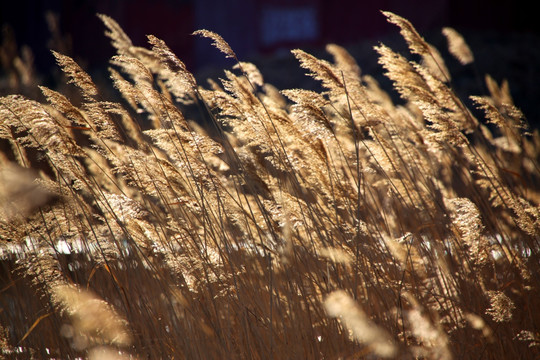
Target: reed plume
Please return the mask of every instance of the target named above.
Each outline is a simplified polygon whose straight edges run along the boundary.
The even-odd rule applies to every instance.
[[[291,51],[303,69],[322,86],[322,90],[278,89],[264,82],[264,70],[240,59],[221,36],[203,29],[193,34],[210,38],[216,48],[237,63],[207,87],[200,85],[181,60],[158,37],[148,35],[148,47],[137,47],[111,17],[99,15],[117,53],[110,61],[110,79],[123,101],[106,101],[88,73],[70,57],[54,51],[58,64],[80,96],[80,103],[54,89],[40,87],[45,103],[14,94],[0,98],[0,137],[7,146],[0,156],[0,260],[3,264],[0,321],[0,356],[35,358],[230,358],[234,359],[299,358],[534,358],[539,342],[539,270],[540,198],[538,162],[540,143],[538,132],[530,130],[521,111],[514,105],[508,85],[485,77],[489,93],[472,95],[474,110],[454,92],[443,58],[403,17],[384,11],[389,21],[398,26],[414,57],[397,53],[382,43],[375,47],[382,67],[403,101],[399,106],[342,46],[326,46],[334,61],[325,61],[299,49]],[[460,34],[446,28],[451,53],[466,65],[475,60]],[[185,109],[198,105],[208,126]]]

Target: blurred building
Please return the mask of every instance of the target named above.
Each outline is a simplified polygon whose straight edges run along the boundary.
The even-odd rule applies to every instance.
[[[284,49],[324,44],[330,42],[345,44],[379,36],[396,29],[388,25],[379,10],[390,10],[410,20],[419,30],[423,31],[448,25],[458,27],[474,27],[487,29],[536,31],[539,23],[532,19],[532,12],[517,1],[486,0],[474,2],[462,0],[385,0],[373,1],[334,0],[111,0],[20,0],[16,1],[2,1],[0,5],[0,22],[11,25],[20,44],[28,44],[36,53],[37,67],[45,67],[53,61],[48,52],[51,37],[44,15],[47,11],[57,14],[60,20],[60,32],[71,39],[71,51],[92,66],[106,61],[113,53],[107,39],[102,35],[103,27],[94,14],[103,13],[116,19],[137,45],[144,45],[146,41],[145,34],[153,34],[163,39],[191,69],[202,66],[224,62],[223,56],[210,47],[207,41],[195,39],[190,35],[193,30],[204,28],[217,32],[225,38],[240,57],[245,58],[254,54],[279,52]]]
[[[238,55],[244,58],[254,54],[268,54],[299,47],[322,45],[331,42],[343,44],[381,35],[390,29],[380,9],[390,10],[410,19],[420,30],[433,26],[439,26],[447,21],[449,0],[414,0],[406,2],[398,0],[365,1],[299,0],[261,0],[253,1],[233,0],[229,1],[199,0],[194,3],[194,23],[199,28],[204,28],[217,32],[227,40]],[[195,45],[195,53],[197,64],[202,65],[219,61],[220,56],[204,42],[198,41]]]

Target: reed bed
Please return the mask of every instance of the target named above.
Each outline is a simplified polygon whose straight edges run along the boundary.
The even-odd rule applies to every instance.
[[[135,47],[116,22],[106,15],[99,15],[117,53],[110,61],[110,80],[124,100],[116,102],[105,100],[90,76],[69,56],[53,52],[58,64],[77,95],[75,100],[50,88],[40,87],[46,103],[15,94],[0,98],[0,135],[4,150],[0,155],[0,243],[1,267],[0,358],[174,359],[375,359],[484,359],[535,358],[540,344],[540,210],[539,133],[528,129],[523,113],[513,104],[508,85],[485,76],[488,93],[463,100],[456,95],[442,56],[404,18],[389,12],[383,13],[406,40],[411,54],[399,54],[383,44],[374,47],[383,70],[403,100],[397,105],[342,47],[332,44],[326,46],[334,61],[321,60],[301,50],[292,50],[302,69],[321,84],[321,91],[298,89],[279,90],[264,81],[262,73],[253,64],[241,61],[223,38],[207,30],[194,32],[237,63],[220,78],[202,86],[161,39],[148,35],[148,47]],[[474,55],[458,32],[444,28],[451,53],[465,66],[474,66]]]

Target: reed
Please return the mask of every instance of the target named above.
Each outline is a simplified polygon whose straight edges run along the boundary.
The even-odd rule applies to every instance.
[[[299,49],[292,52],[308,75],[319,81],[323,91],[292,89],[277,91],[253,64],[239,60],[227,42],[216,34],[202,29],[194,34],[212,40],[217,49],[237,62],[220,80],[203,87],[162,40],[149,35],[147,48],[135,46],[111,17],[99,15],[118,54],[110,60],[110,80],[124,101],[106,101],[92,79],[72,58],[54,51],[58,65],[77,92],[80,103],[51,88],[40,87],[46,103],[15,94],[0,98],[0,137],[6,146],[0,156],[1,356],[6,358],[177,359],[317,359],[400,358],[405,359],[534,358],[540,344],[540,246],[540,210],[539,133],[529,132],[523,114],[513,103],[508,86],[485,77],[489,93],[471,97],[477,109],[469,109],[451,87],[451,77],[438,51],[425,41],[407,20],[387,11],[383,14],[399,28],[412,54],[398,54],[382,43],[376,47],[383,70],[404,102],[397,106],[370,75],[364,74],[345,49],[332,43],[327,48],[334,61],[321,60]],[[444,29],[451,53],[466,67],[475,61],[473,54],[456,30]],[[187,107],[198,107],[208,124],[187,116]]]

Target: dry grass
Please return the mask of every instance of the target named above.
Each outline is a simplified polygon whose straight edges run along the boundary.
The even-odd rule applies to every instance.
[[[540,261],[539,257],[540,221],[539,134],[528,134],[523,115],[512,103],[508,87],[486,78],[490,93],[472,98],[486,118],[477,118],[452,89],[450,76],[438,52],[422,38],[408,21],[392,13],[384,13],[400,29],[411,50],[413,61],[381,44],[376,47],[382,66],[406,104],[396,106],[341,46],[328,45],[335,62],[329,63],[300,50],[292,51],[303,68],[323,85],[323,93],[299,89],[279,91],[266,83],[255,65],[239,61],[224,39],[208,31],[197,32],[238,63],[219,81],[202,88],[162,40],[149,36],[150,48],[135,47],[114,20],[100,14],[118,54],[111,59],[111,80],[126,102],[106,102],[88,74],[69,57],[54,53],[60,67],[80,94],[80,105],[55,90],[41,87],[48,104],[15,95],[0,98],[0,135],[6,150],[0,154],[2,184],[0,205],[1,277],[0,344],[4,358],[169,358],[292,359],[421,358],[425,359],[534,358],[540,342]],[[465,65],[475,59],[461,36],[451,29],[445,29],[452,53]],[[211,123],[206,129],[184,115],[185,106],[196,106]]]

